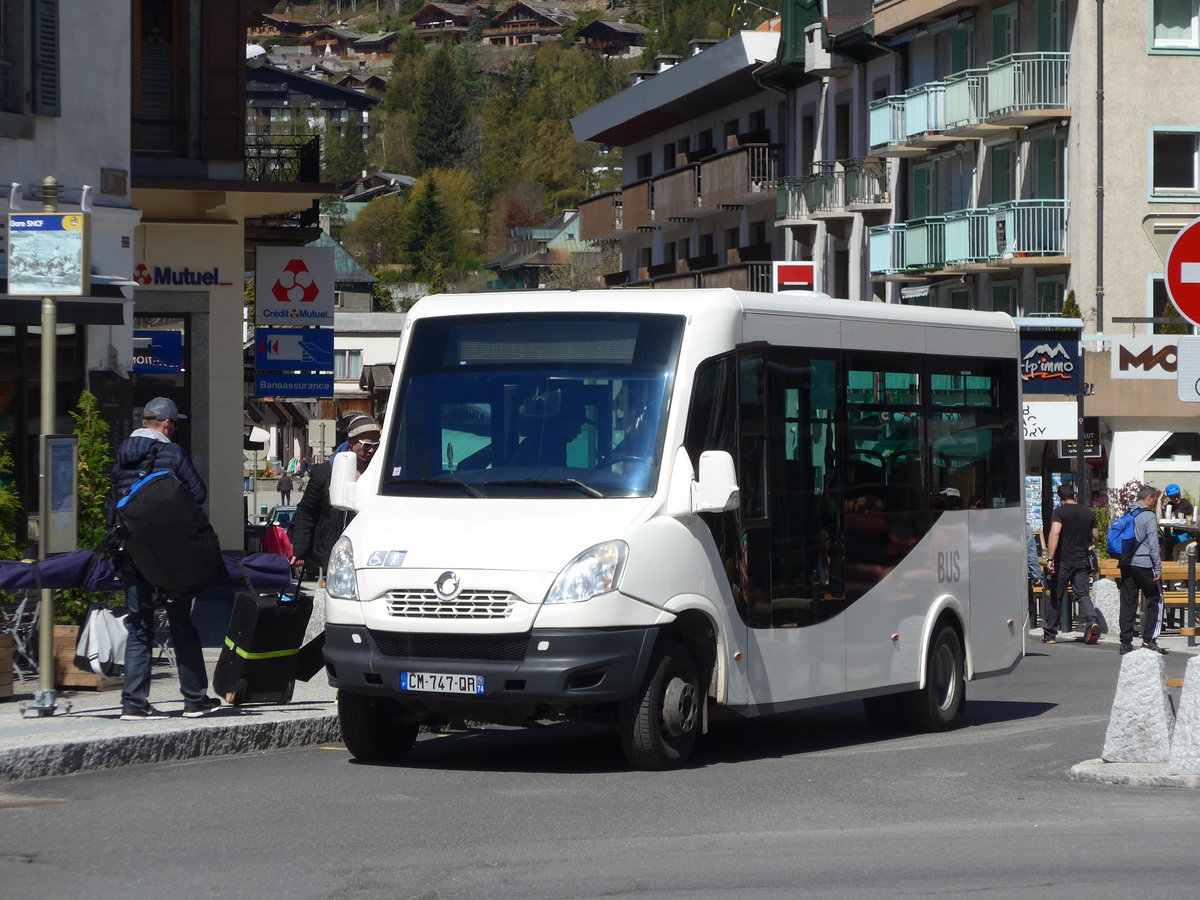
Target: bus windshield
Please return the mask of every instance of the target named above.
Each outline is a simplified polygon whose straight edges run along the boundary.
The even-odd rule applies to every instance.
[[[664,430],[684,322],[678,315],[536,313],[420,319],[415,325],[405,360],[381,489],[390,495],[465,497],[643,497],[653,494],[660,467]]]

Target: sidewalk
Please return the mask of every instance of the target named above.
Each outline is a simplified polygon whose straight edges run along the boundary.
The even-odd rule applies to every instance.
[[[143,763],[196,758],[340,741],[341,735],[334,702],[336,693],[322,671],[308,683],[297,681],[292,701],[287,704],[253,703],[235,707],[225,705],[203,718],[183,719],[176,670],[164,661],[154,667],[150,700],[171,718],[138,722],[121,721],[121,691],[57,690],[56,701],[70,701],[71,710],[44,717],[23,717],[20,708],[21,701],[32,701],[37,681],[14,682],[14,696],[0,703],[0,783]],[[233,592],[210,592],[197,602],[194,618],[201,635],[210,680],[219,654]],[[323,628],[323,615],[317,613],[310,628]]]

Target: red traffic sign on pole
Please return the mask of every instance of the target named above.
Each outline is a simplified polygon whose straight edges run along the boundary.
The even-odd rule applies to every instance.
[[[1194,324],[1200,325],[1200,217],[1190,223],[1177,234],[1167,253],[1165,279],[1168,293],[1175,307],[1183,317]]]

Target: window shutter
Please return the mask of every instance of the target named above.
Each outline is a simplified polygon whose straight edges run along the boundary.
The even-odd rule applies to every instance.
[[[246,122],[245,91],[245,40],[246,0],[236,0],[232,3],[204,3],[201,8],[202,15],[200,156],[207,159],[242,159],[244,154]]]
[[[46,116],[60,116],[59,10],[58,0],[35,0],[33,8],[32,46],[31,50],[33,83],[32,100],[34,114]]]

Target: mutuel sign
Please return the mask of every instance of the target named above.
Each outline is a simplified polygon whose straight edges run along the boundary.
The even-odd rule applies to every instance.
[[[256,296],[255,324],[276,326],[333,324],[335,299],[333,248],[289,247],[260,247],[257,251],[255,290]]]

